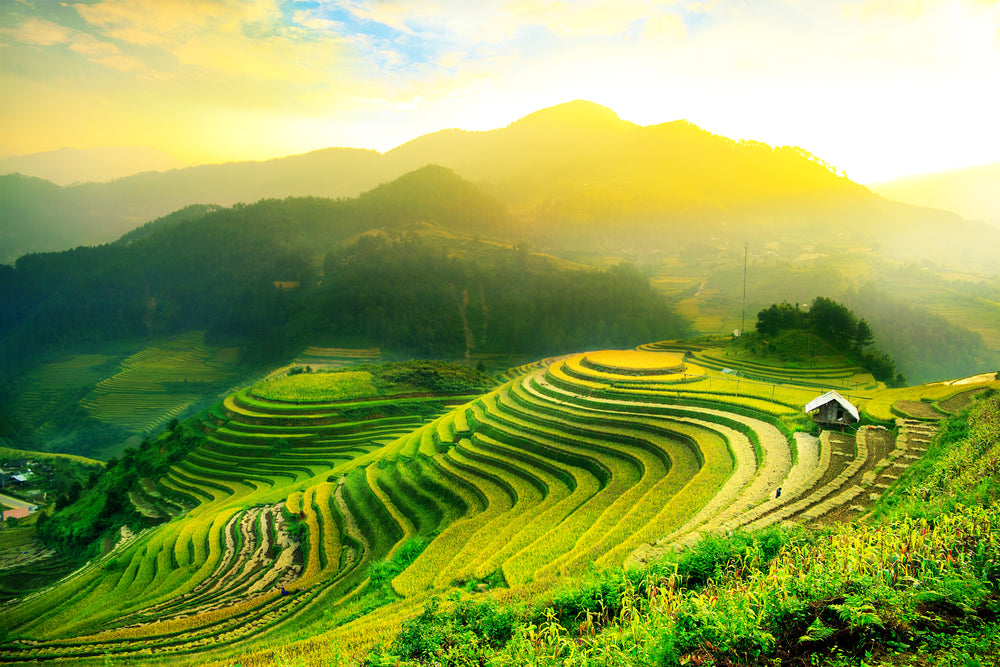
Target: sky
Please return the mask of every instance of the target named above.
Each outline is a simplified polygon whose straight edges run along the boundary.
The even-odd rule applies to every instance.
[[[1000,0],[272,0],[0,0],[0,158],[70,147],[152,146],[191,164],[277,157],[332,146],[351,146],[384,151],[423,134],[446,128],[484,130],[502,127],[534,111],[578,98],[600,103],[641,126],[685,119],[718,135],[802,147],[862,183],[1000,161]]]

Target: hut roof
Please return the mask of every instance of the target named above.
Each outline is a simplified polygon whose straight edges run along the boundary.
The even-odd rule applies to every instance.
[[[851,414],[856,421],[860,421],[860,415],[858,409],[833,389],[806,404],[805,408],[805,412],[810,412],[832,401],[835,401]]]

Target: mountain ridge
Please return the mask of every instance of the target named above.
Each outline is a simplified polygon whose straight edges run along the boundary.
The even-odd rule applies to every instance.
[[[104,182],[149,171],[162,172],[187,166],[184,162],[162,150],[146,146],[114,146],[81,149],[68,147],[24,155],[12,156],[0,159],[0,174],[17,173],[44,179],[60,185],[89,182]]]
[[[952,211],[967,219],[985,221],[1000,228],[1000,191],[996,188],[1000,180],[1000,161],[995,163],[904,177],[885,182],[868,184],[870,190],[888,198],[916,205]]]
[[[709,229],[732,236],[734,229],[743,229],[739,243],[751,234],[767,240],[815,235],[822,227],[860,243],[890,247],[912,259],[922,259],[927,250],[949,249],[958,230],[978,235],[980,228],[950,215],[894,205],[834,171],[820,159],[797,147],[773,147],[760,142],[738,141],[716,135],[684,120],[643,127],[623,120],[607,107],[580,100],[536,111],[500,129],[472,132],[453,128],[423,135],[384,153],[364,149],[330,148],[265,161],[204,165],[166,172],[141,174],[104,184],[87,184],[60,188],[41,198],[18,192],[16,177],[0,177],[0,203],[27,197],[22,217],[8,221],[0,232],[0,261],[10,262],[26,252],[59,250],[77,245],[108,242],[144,223],[193,204],[229,205],[290,196],[353,197],[429,164],[443,165],[502,202],[521,224],[512,229],[555,252],[568,243],[595,248],[605,245],[609,228],[634,251],[641,252],[665,232],[691,239]],[[927,242],[912,250],[899,244],[893,234],[905,226]],[[949,250],[948,261],[969,261]]]

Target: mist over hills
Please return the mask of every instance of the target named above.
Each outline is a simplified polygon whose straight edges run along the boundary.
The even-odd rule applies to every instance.
[[[876,245],[901,257],[922,258],[931,250],[944,260],[997,264],[981,244],[967,244],[963,234],[1000,235],[950,214],[890,202],[833,171],[820,160],[800,149],[734,141],[712,134],[684,121],[644,127],[622,120],[609,108],[578,100],[534,113],[501,129],[478,132],[444,130],[419,137],[383,154],[361,149],[331,148],[275,160],[199,166],[162,173],[145,173],[102,184],[92,183],[54,189],[18,176],[0,176],[0,205],[13,212],[0,230],[0,261],[11,262],[21,254],[110,241],[135,227],[192,204],[230,205],[265,198],[295,196],[352,197],[430,163],[446,166],[505,204],[516,223],[505,235],[529,240],[546,249],[625,247],[637,252],[678,243],[699,243],[712,235],[739,244],[751,240],[835,237],[846,243]],[[906,229],[906,242],[901,242],[898,231]]]
[[[317,340],[351,338],[408,354],[462,356],[471,344],[499,352],[555,353],[561,346],[636,345],[669,331],[678,335],[688,330],[640,272],[623,270],[602,279],[599,271],[585,268],[571,275],[541,258],[468,237],[503,233],[508,217],[501,204],[446,168],[429,165],[352,199],[288,198],[226,208],[191,206],[149,224],[112,244],[22,256],[13,267],[0,265],[0,357],[5,375],[14,376],[37,356],[81,342],[164,336],[192,329],[207,329],[207,340],[239,346],[254,363],[272,363]],[[416,231],[432,228],[444,235],[461,234],[472,243],[475,256],[467,261],[442,248],[424,245]],[[461,294],[482,306],[481,333],[471,323],[477,316],[462,305]],[[386,232],[396,241],[372,240],[370,232]],[[276,283],[295,284],[290,291],[275,288]],[[551,301],[551,308],[541,308],[539,299]],[[465,338],[459,312],[468,324]]]
[[[0,174],[18,173],[47,180],[59,185],[67,185],[86,182],[103,182],[148,171],[165,171],[186,166],[183,162],[171,155],[155,148],[139,146],[105,147],[84,149],[66,148],[0,159]]]
[[[871,184],[867,186],[884,197],[916,205],[949,210],[971,220],[982,220],[1000,228],[1000,162],[987,165],[906,177],[883,183]]]
[[[313,281],[329,252],[367,232],[427,232],[453,237],[441,251],[450,258],[460,244],[475,241],[473,255],[488,247],[516,247],[595,267],[612,267],[623,259],[641,267],[704,333],[724,334],[738,326],[740,278],[746,246],[753,261],[749,310],[776,301],[842,295],[870,280],[890,280],[892,297],[927,305],[961,328],[979,332],[994,330],[1000,230],[949,212],[887,200],[840,174],[802,149],[726,139],[682,121],[642,127],[620,119],[611,109],[579,100],[539,111],[498,130],[475,132],[452,129],[424,135],[383,154],[368,150],[332,148],[275,160],[202,166],[66,187],[20,175],[0,176],[0,258],[11,263],[28,247],[56,249],[120,240],[105,246],[21,257],[12,271],[0,271],[7,290],[0,322],[7,330],[11,363],[20,363],[21,346],[38,348],[38,327],[46,327],[46,345],[68,345],[85,333],[95,340],[127,336],[158,336],[197,327],[237,335],[244,305],[266,312],[262,295],[274,281]],[[951,333],[960,360],[928,366],[914,353],[903,369],[910,379],[977,371],[989,355],[979,340],[961,342]],[[922,266],[922,270],[892,274],[898,267]],[[288,339],[313,345],[301,331]],[[896,340],[914,339],[915,324]]]

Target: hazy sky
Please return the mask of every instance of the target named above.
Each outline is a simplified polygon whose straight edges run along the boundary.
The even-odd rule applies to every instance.
[[[427,132],[454,126],[471,130],[499,128],[539,108],[585,98],[612,108],[623,118],[645,125],[683,118],[721,135],[803,147],[864,183],[906,174],[1000,161],[1000,0],[561,0],[326,0],[90,0],[86,1],[0,0],[0,156],[72,147],[151,145],[190,163],[267,158],[335,145],[387,149]]]

